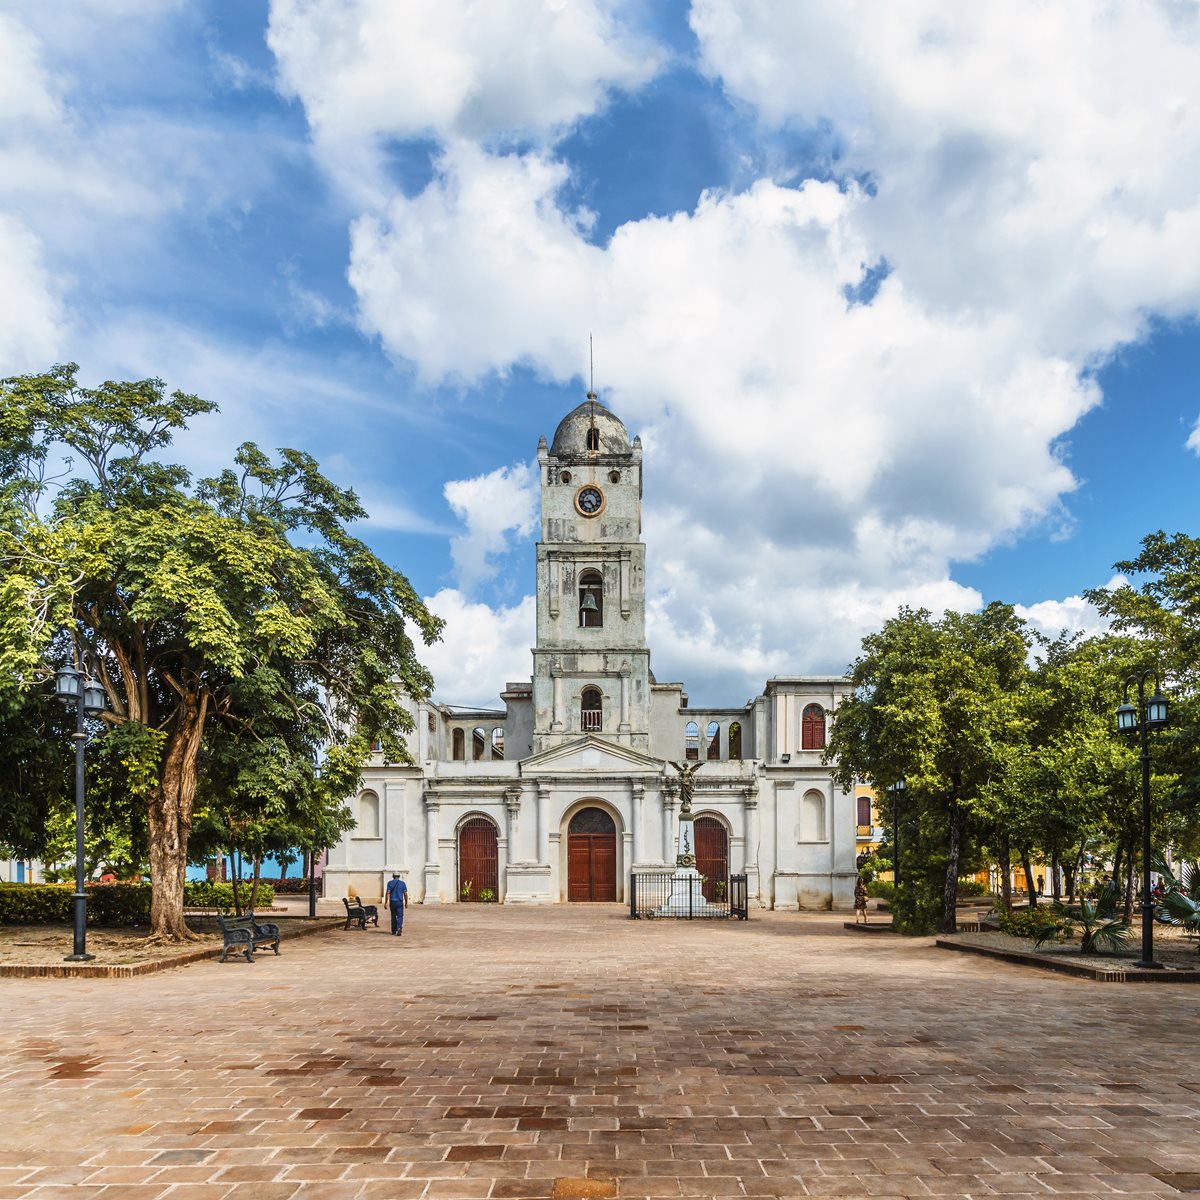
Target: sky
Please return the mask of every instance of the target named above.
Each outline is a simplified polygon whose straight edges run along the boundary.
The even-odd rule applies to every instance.
[[[1151,530],[1197,532],[1200,435],[1200,12],[1196,2],[809,3],[799,0],[9,0],[0,13],[0,376],[77,361],[83,382],[155,376],[220,404],[179,439],[173,454],[200,475],[216,472],[243,440],[310,451],[334,481],[357,490],[371,516],[357,531],[447,619],[443,641],[425,652],[443,702],[496,705],[504,682],[530,676],[538,506],[535,446],[587,392],[590,337],[599,397],[644,441],[648,632],[656,677],[684,681],[693,704],[741,704],[775,675],[841,672],[899,605],[965,610],[1007,600],[1044,633],[1100,628],[1083,590],[1106,586]]]

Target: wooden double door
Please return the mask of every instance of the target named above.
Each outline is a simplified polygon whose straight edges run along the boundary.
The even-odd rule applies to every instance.
[[[616,853],[616,827],[612,817],[599,808],[591,807],[580,810],[569,822],[567,840],[568,900],[572,902],[615,902],[617,898]]]

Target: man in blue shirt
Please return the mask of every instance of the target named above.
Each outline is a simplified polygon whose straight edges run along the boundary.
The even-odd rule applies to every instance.
[[[394,872],[391,881],[387,884],[385,902],[391,913],[391,934],[398,936],[402,935],[404,910],[408,902],[408,889],[398,872]]]

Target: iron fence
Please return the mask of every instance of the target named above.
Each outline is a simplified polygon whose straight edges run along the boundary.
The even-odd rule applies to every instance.
[[[748,919],[748,899],[747,876],[743,874],[729,876],[723,880],[701,880],[697,875],[673,870],[631,873],[629,882],[630,912],[631,919],[722,919],[733,917],[743,920]]]

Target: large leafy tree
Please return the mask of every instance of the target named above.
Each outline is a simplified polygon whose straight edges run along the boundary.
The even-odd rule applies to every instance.
[[[354,494],[329,482],[309,455],[286,449],[273,459],[250,443],[239,448],[228,471],[193,485],[188,472],[155,457],[188,422],[216,406],[180,391],[167,396],[159,379],[80,387],[74,364],[0,384],[0,557],[4,570],[0,609],[0,676],[25,684],[69,657],[98,677],[107,691],[111,725],[137,725],[158,736],[141,738],[137,773],[149,779],[145,799],[152,896],[152,935],[163,940],[188,938],[181,904],[203,745],[235,735],[252,744],[264,740],[308,759],[311,774],[320,741],[322,787],[310,787],[307,800],[349,794],[375,739],[393,759],[406,759],[402,737],[412,726],[397,690],[425,696],[433,682],[417,658],[411,630],[428,644],[441,629],[403,576],[383,562],[347,529],[365,513]],[[291,736],[275,716],[289,708],[304,734]],[[72,469],[56,481],[47,466],[65,452]]]
[[[971,819],[986,806],[989,789],[1005,767],[1008,749],[1022,737],[1026,720],[1020,698],[1028,673],[1026,661],[1030,643],[1024,624],[1009,605],[994,603],[976,615],[947,612],[936,621],[927,610],[903,610],[877,633],[864,638],[863,651],[850,670],[854,692],[839,708],[827,752],[844,787],[861,777],[882,788],[902,777],[907,783],[904,806],[921,849],[918,862],[936,866],[940,889],[927,870],[909,880],[909,909],[901,896],[901,919],[912,928],[923,928],[935,911],[939,928],[950,933],[956,928],[957,881],[967,853]],[[902,841],[902,862],[910,862]]]

